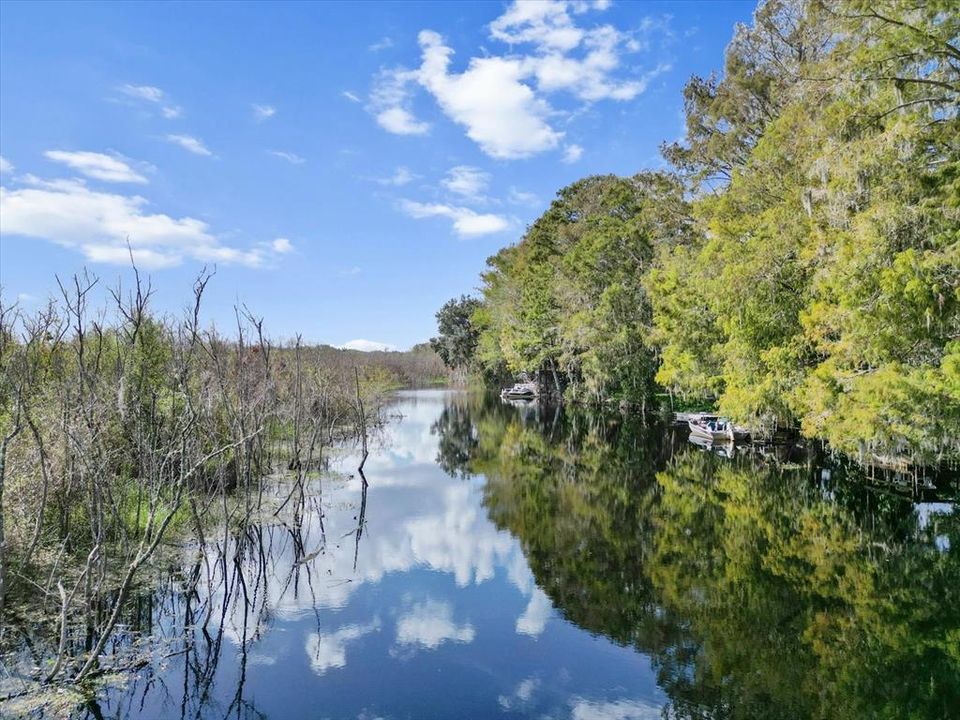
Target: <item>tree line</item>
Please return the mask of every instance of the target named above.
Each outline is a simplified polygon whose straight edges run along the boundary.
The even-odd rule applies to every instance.
[[[590,176],[565,188],[517,242],[488,259],[479,297],[454,299],[439,312],[440,334],[433,342],[447,361],[496,378],[525,373],[536,375],[544,387],[574,401],[648,403],[658,393],[706,405],[761,430],[790,425],[848,452],[909,455],[926,462],[960,454],[960,138],[957,110],[960,90],[960,16],[947,0],[770,0],[758,6],[751,26],[738,26],[726,51],[723,77],[692,77],[684,88],[685,140],[661,146],[670,169],[640,172],[632,177]]]

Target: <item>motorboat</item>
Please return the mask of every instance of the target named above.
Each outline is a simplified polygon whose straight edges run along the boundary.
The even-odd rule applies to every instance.
[[[748,439],[749,431],[744,428],[736,426],[727,418],[715,415],[700,414],[689,418],[688,422],[691,438],[695,437],[709,440],[713,443],[732,442]]]
[[[733,458],[736,453],[736,445],[727,439],[719,442],[716,442],[709,438],[691,432],[689,438],[689,442],[699,447],[704,451],[713,453],[724,458]]]
[[[511,388],[506,388],[501,391],[501,398],[505,400],[534,400],[538,395],[538,389],[535,383],[525,382],[515,383]]]

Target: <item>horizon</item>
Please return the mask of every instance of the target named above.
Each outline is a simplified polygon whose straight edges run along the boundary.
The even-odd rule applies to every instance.
[[[269,335],[340,347],[408,349],[435,335],[434,314],[447,299],[476,291],[486,258],[518,240],[563,186],[592,174],[628,175],[665,166],[657,147],[683,136],[683,86],[692,74],[722,73],[723,52],[737,23],[751,20],[752,2],[696,5],[679,2],[635,4],[596,1],[520,5],[350,4],[177,5],[174,14],[159,5],[3,3],[0,31],[0,149],[3,193],[0,202],[0,287],[28,310],[56,292],[56,279],[88,269],[108,286],[131,278],[128,238],[139,270],[152,278],[157,313],[177,313],[202,267],[217,267],[203,310],[205,321],[230,328],[234,304],[245,304],[264,319]]]

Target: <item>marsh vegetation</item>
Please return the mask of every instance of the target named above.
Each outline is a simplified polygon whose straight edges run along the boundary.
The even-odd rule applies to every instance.
[[[60,296],[38,311],[27,313],[17,306],[0,306],[0,615],[0,645],[7,652],[29,638],[32,669],[18,672],[26,693],[37,685],[81,685],[106,671],[101,658],[124,645],[130,623],[130,598],[146,569],[186,535],[203,545],[219,542],[225,554],[232,530],[247,527],[260,513],[303,502],[303,476],[324,466],[331,447],[357,442],[366,447],[368,433],[381,424],[383,398],[396,387],[435,382],[443,367],[429,348],[409,353],[365,354],[305,345],[300,338],[280,346],[267,339],[262,321],[245,308],[236,308],[236,325],[227,335],[201,321],[202,297],[211,275],[203,272],[196,280],[193,300],[181,317],[159,317],[151,312],[152,287],[134,270],[134,286],[109,290],[103,306],[98,279],[85,273],[60,284]],[[297,482],[284,498],[265,497],[265,483],[278,470],[290,472]],[[107,665],[116,670],[140,661],[134,652]]]

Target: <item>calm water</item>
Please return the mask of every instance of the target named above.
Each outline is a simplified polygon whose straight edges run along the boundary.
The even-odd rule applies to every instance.
[[[749,456],[722,458],[703,451],[670,432],[433,390],[402,394],[391,411],[395,415],[366,464],[367,492],[349,457],[274,520],[208,543],[202,554],[186,549],[162,586],[138,599],[139,628],[170,641],[125,687],[104,692],[76,717],[151,718],[569,718],[577,720],[636,720],[652,718],[960,718],[960,515],[941,494],[918,503],[888,491],[870,490],[814,457],[760,460]],[[201,578],[194,593],[183,593],[189,577]]]

